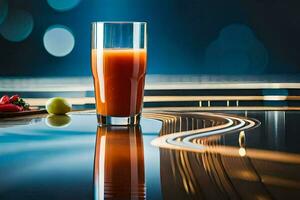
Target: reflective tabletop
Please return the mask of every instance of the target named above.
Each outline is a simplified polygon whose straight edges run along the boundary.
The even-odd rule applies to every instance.
[[[140,126],[107,126],[101,127],[97,126],[95,113],[91,112],[73,113],[67,116],[60,116],[42,115],[2,119],[0,121],[0,200],[15,199],[121,199],[237,199],[300,199],[300,138],[298,126],[300,119],[300,111],[220,111],[216,112],[182,111],[153,111],[144,112]]]

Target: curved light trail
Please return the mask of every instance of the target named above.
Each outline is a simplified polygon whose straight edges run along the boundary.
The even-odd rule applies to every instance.
[[[217,122],[223,122],[219,125],[213,125],[210,127],[205,127],[182,131],[167,131],[167,134],[161,136],[155,139],[150,143],[153,145],[162,148],[175,149],[180,150],[195,151],[199,152],[205,151],[206,147],[207,146],[194,142],[198,139],[212,136],[216,135],[216,136],[232,132],[245,130],[250,129],[260,124],[255,120],[242,117],[211,113],[201,112],[193,113],[195,112],[188,112],[184,114],[186,114],[195,116],[195,119],[210,120],[215,118]],[[145,117],[151,118],[155,118],[163,121],[165,126],[166,126],[173,122],[174,124],[182,118],[175,114],[177,113],[164,112],[160,113],[145,113]]]

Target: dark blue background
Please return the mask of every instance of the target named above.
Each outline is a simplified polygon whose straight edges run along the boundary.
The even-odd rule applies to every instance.
[[[147,21],[149,37],[148,48],[149,59],[148,64],[148,74],[241,74],[245,75],[254,74],[294,74],[300,72],[300,27],[299,1],[261,0],[257,1],[251,0],[126,0],[83,0],[73,9],[63,12],[56,11],[49,6],[46,1],[26,0],[9,0],[9,8],[21,8],[31,13],[34,20],[34,28],[28,38],[20,42],[9,42],[0,35],[0,76],[82,76],[91,75],[90,66],[90,22],[95,21],[117,20],[122,21]],[[43,45],[43,35],[47,28],[54,24],[60,24],[68,26],[74,34],[76,42],[73,51],[65,57],[54,57],[47,52]]]

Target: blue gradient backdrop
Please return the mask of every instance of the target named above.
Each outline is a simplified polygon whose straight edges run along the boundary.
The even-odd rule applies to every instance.
[[[8,15],[16,9],[24,10],[32,15],[34,25],[31,33],[27,38],[19,42],[13,42],[0,35],[0,76],[90,76],[90,22],[95,21],[148,21],[149,42],[148,51],[149,56],[148,73],[153,74],[232,74],[236,75],[263,74],[296,74],[300,72],[300,60],[299,56],[300,48],[300,13],[298,9],[300,4],[296,1],[272,1],[230,0],[226,1],[220,0],[82,0],[73,8],[65,11],[58,11],[49,6],[47,1],[23,0],[9,0]],[[75,38],[75,45],[71,53],[63,57],[56,57],[49,54],[43,46],[43,36],[48,27],[58,24],[69,27]],[[4,30],[5,18],[0,27],[0,34]],[[5,4],[5,0],[1,0],[0,5]]]

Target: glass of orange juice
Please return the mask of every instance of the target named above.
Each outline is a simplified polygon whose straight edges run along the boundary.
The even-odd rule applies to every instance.
[[[92,22],[91,49],[91,65],[94,82],[95,97],[96,103],[96,112],[99,125],[133,125],[139,123],[141,113],[143,105],[144,88],[147,62],[147,28],[145,22]]]

